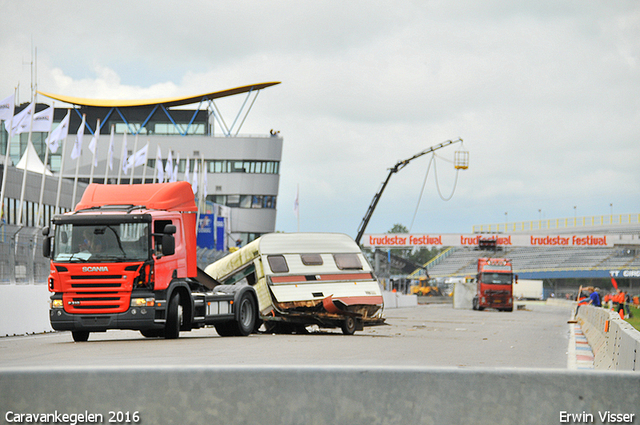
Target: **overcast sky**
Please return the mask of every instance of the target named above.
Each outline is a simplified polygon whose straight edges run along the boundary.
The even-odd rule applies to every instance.
[[[293,205],[299,184],[300,231],[339,231],[353,236],[390,166],[444,140],[462,138],[470,159],[469,170],[460,171],[451,201],[444,201],[437,191],[433,165],[429,171],[420,205],[419,198],[431,156],[422,156],[392,177],[366,232],[385,233],[397,222],[416,232],[470,232],[473,224],[608,214],[640,213],[640,3],[636,1],[495,0],[491,1],[180,1],[68,1],[0,0],[0,99],[10,95],[18,84],[20,101],[30,100],[32,50],[37,49],[37,84],[40,91],[88,98],[133,99],[193,95],[261,82],[283,82],[262,91],[240,133],[267,135],[272,128],[280,131],[284,141],[276,230],[297,231]],[[451,161],[460,144],[439,150],[435,161],[442,197],[451,195],[456,175]],[[228,122],[234,119],[242,95],[218,103]]]

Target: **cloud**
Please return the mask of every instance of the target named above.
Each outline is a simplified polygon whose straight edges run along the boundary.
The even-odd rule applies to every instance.
[[[215,3],[202,0],[181,2],[180,7],[160,1],[112,2],[108,5],[76,1],[63,1],[65,11],[73,10],[73,25],[54,25],[64,16],[59,3],[5,2],[0,29],[0,51],[5,59],[0,74],[2,92],[9,93],[19,81],[21,99],[25,101],[29,93],[31,44],[38,47],[38,87],[44,91],[86,97],[125,99],[191,95],[265,81],[284,82],[261,92],[241,132],[263,134],[275,127],[284,137],[277,230],[293,231],[297,228],[292,209],[296,186],[300,185],[301,230],[337,230],[353,235],[373,196],[395,162],[445,140],[462,137],[470,154],[470,169],[461,173],[451,202],[440,200],[433,176],[429,176],[413,229],[421,231],[469,231],[472,224],[503,221],[506,210],[510,220],[532,220],[540,216],[573,216],[575,204],[583,215],[608,213],[611,202],[619,212],[637,212],[640,117],[640,6],[631,0],[606,5],[595,2],[555,1],[528,2],[500,0],[481,2],[338,2],[300,3],[295,1]],[[396,223],[410,224],[428,164],[426,156],[394,175],[372,219],[369,230],[382,233]],[[438,162],[442,192],[450,193],[455,172]],[[245,98],[239,96],[219,101],[224,113],[232,118]],[[438,152],[444,157],[452,157],[454,147]],[[31,16],[27,26],[20,17]]]

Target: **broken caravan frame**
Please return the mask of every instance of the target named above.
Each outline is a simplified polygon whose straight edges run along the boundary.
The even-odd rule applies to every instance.
[[[236,251],[205,267],[205,273],[224,284],[237,284],[243,280],[254,288],[258,296],[259,314],[267,330],[276,333],[301,333],[308,324],[326,328],[341,328],[344,334],[350,335],[366,326],[382,324],[383,298],[380,286],[371,267],[356,243],[347,235],[335,233],[272,233],[264,235]]]

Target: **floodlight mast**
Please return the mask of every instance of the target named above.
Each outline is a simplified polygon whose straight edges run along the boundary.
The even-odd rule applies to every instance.
[[[406,166],[411,161],[426,154],[430,153],[455,143],[464,141],[460,138],[456,140],[448,140],[418,153],[407,159],[400,161],[393,167],[389,169],[389,173],[378,192],[375,194],[371,203],[359,227],[355,242],[359,245],[368,223],[371,218],[379,200],[391,177],[395,173],[396,173]]]

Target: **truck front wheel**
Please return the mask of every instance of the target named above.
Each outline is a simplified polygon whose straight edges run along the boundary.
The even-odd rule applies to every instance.
[[[77,342],[85,342],[88,340],[90,332],[88,331],[72,331],[72,336],[74,341]]]
[[[177,339],[179,336],[182,318],[182,307],[180,304],[180,294],[176,292],[172,295],[168,305],[164,335],[165,339]]]

